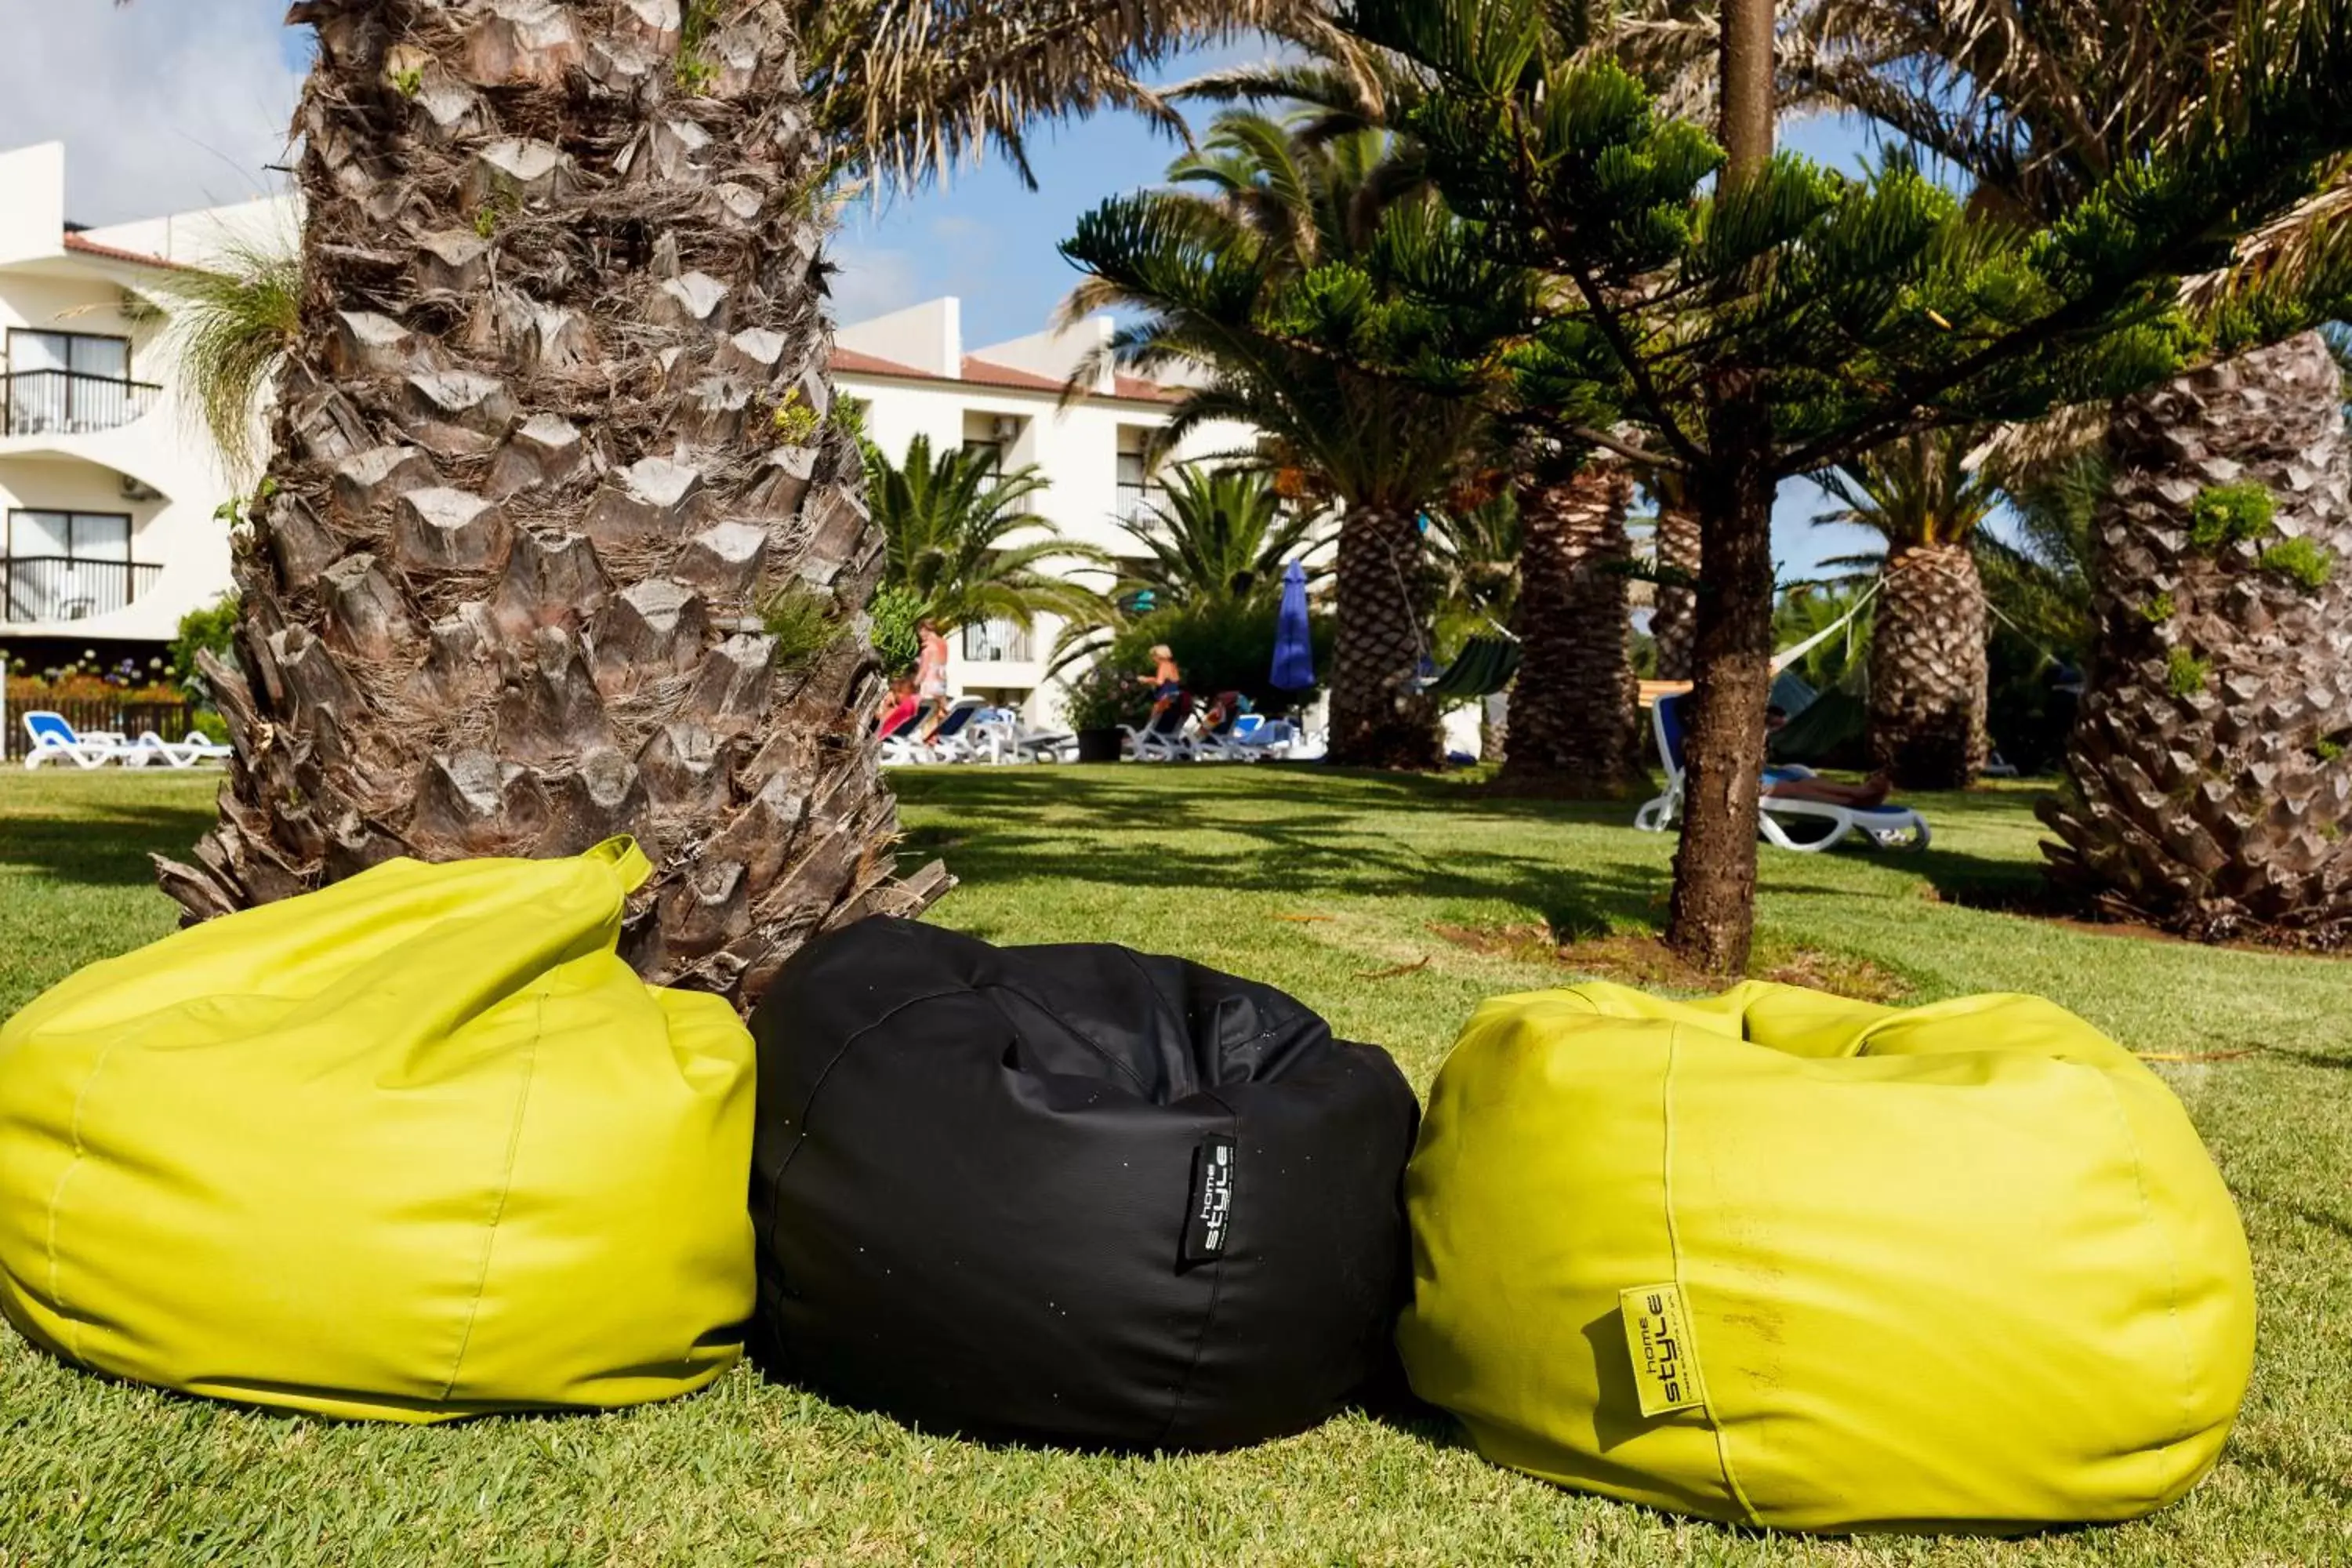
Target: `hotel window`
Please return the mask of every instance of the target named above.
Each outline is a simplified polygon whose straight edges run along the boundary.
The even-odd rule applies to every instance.
[[[7,555],[16,560],[44,558],[79,562],[127,563],[131,558],[131,518],[127,514],[82,512],[26,509],[8,513]]]
[[[14,329],[7,332],[7,430],[12,434],[89,433],[120,427],[145,411],[153,389],[138,386],[130,380],[130,340],[114,336]]]
[[[1117,515],[1121,521],[1149,521],[1155,508],[1166,505],[1166,490],[1155,481],[1149,457],[1153,432],[1145,426],[1120,426],[1116,460]]]
[[[47,372],[122,382],[130,378],[130,339],[116,336],[13,329],[7,333],[8,370],[12,376]]]
[[[131,560],[131,518],[122,514],[25,509],[8,512],[0,574],[0,620],[22,624],[80,619],[121,610],[161,572],[159,565],[133,566]]]

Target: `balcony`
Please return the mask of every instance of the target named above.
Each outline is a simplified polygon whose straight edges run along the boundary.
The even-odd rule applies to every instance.
[[[19,371],[6,375],[5,434],[11,436],[94,434],[121,428],[147,414],[162,391],[155,384],[57,369]]]
[[[962,652],[965,661],[981,664],[1000,663],[1025,664],[1035,660],[1034,634],[1008,622],[992,622],[965,626],[962,632]]]
[[[1168,502],[1168,493],[1164,489],[1121,483],[1118,488],[1117,517],[1120,521],[1149,526],[1156,522]]]
[[[0,624],[60,623],[88,619],[123,610],[153,586],[163,568],[156,563],[41,556],[0,558],[0,590],[5,590],[5,609]]]

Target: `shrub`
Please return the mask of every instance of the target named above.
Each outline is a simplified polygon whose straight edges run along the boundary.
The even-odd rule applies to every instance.
[[[2196,499],[2191,509],[2190,542],[2197,549],[2210,550],[2258,538],[2271,528],[2275,514],[2275,500],[2269,489],[2258,482],[2248,481],[2231,485],[2206,487]]]
[[[2210,661],[2198,658],[2186,648],[2175,647],[2168,658],[2168,686],[2174,696],[2187,698],[2203,689],[2210,675]]]
[[[2077,698],[2058,687],[2059,674],[2039,644],[2009,627],[1997,622],[1989,644],[1988,723],[2004,759],[2029,775],[2053,771],[2064,757],[2076,715]]]
[[[2286,540],[2263,552],[2259,563],[2264,570],[2290,578],[2306,592],[2315,593],[2330,581],[2335,563],[2332,553],[2303,536]]]
[[[891,678],[912,672],[919,662],[920,648],[918,626],[924,607],[920,597],[907,589],[887,584],[876,590],[868,605],[871,642],[883,672]]]
[[[2177,612],[2177,603],[2174,595],[2168,592],[2158,595],[2142,608],[2141,614],[2150,624],[2160,625],[2173,619]]]
[[[1273,688],[1269,683],[1278,616],[1276,605],[1210,604],[1151,611],[1127,625],[1113,641],[1106,659],[1130,677],[1150,671],[1150,649],[1156,644],[1167,643],[1183,671],[1186,689],[1202,701],[1223,690],[1242,691],[1260,710],[1276,713],[1310,703],[1315,692],[1290,693]],[[1318,671],[1328,668],[1334,631],[1327,617],[1310,621]]]
[[[1107,658],[1097,662],[1070,684],[1066,703],[1066,720],[1072,729],[1081,731],[1116,728],[1122,725],[1139,727],[1148,720],[1153,702],[1150,692],[1136,679],[1134,672]]]
[[[227,593],[210,605],[189,611],[182,617],[169,652],[172,679],[183,689],[201,699],[209,696],[210,688],[197,667],[197,654],[207,651],[226,661],[233,658],[234,638],[239,617],[239,602],[235,595]]]

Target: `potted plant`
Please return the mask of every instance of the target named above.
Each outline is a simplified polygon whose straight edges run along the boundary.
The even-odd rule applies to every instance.
[[[1132,674],[1109,658],[1097,662],[1070,685],[1066,708],[1067,720],[1076,737],[1079,763],[1111,763],[1119,760],[1122,742],[1121,726],[1139,726],[1149,718],[1151,697]]]

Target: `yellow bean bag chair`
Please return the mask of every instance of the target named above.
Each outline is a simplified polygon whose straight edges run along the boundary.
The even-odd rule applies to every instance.
[[[755,1298],[754,1249],[746,1201],[753,1109],[752,1041],[726,1002],[646,987],[614,953],[625,898],[650,867],[624,839],[574,860],[385,864],[322,891],[205,924],[72,976],[0,1027],[0,1310],[30,1340],[95,1371],[196,1394],[340,1416],[424,1423],[500,1410],[620,1406],[682,1394],[711,1382],[736,1359]]]
[[[1607,984],[1494,1000],[1475,1016],[1440,1073],[1406,1182],[1415,1254],[1415,1297],[1399,1332],[1413,1389],[1459,1415],[1488,1458],[1559,1483],[1725,1522],[1801,1531],[1924,1529],[2004,1531],[2143,1516],[2182,1497],[2215,1463],[2252,1373],[2255,1310],[2249,1254],[2232,1203],[2183,1110],[2154,1074],[2077,1017],[2034,997],[1988,995],[1903,1011],[1756,983],[1708,1002],[1673,1004]]]

